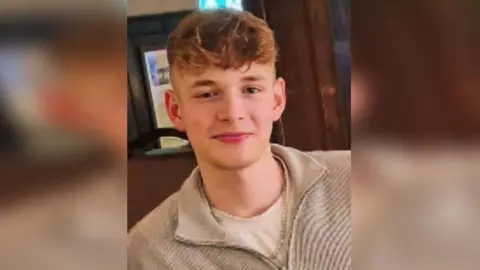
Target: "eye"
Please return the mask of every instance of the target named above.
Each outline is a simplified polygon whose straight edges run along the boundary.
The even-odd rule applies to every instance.
[[[205,99],[212,98],[218,95],[218,93],[214,92],[206,92],[202,93],[195,95],[195,98],[201,99]]]
[[[257,87],[247,87],[244,91],[244,93],[251,94],[256,94],[254,93],[262,92],[260,91],[262,90]]]

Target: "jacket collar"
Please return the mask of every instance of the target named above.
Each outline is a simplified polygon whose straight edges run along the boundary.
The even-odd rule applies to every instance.
[[[179,192],[177,218],[177,226],[175,232],[176,239],[189,242],[210,244],[215,243],[230,243],[234,240],[228,236],[210,213],[210,208],[203,198],[198,187],[198,182],[200,178],[200,172],[197,166],[182,186]],[[286,167],[288,177],[287,179],[294,191],[294,199],[296,204],[298,204],[302,196],[308,189],[313,184],[326,172],[326,168],[325,163],[315,159],[307,153],[288,147],[272,144],[271,148],[274,155],[282,160]]]

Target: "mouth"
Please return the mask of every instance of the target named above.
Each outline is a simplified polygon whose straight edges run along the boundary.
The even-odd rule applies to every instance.
[[[252,133],[242,132],[230,132],[228,133],[224,133],[213,136],[212,138],[220,141],[226,143],[240,143],[246,140],[247,139],[252,135],[254,135]]]

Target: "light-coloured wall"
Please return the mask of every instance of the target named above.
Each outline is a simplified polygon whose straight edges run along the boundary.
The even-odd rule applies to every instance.
[[[127,0],[128,6],[127,5],[128,16],[134,16],[152,14],[158,14],[178,11],[187,10],[194,10],[197,6],[197,0]]]

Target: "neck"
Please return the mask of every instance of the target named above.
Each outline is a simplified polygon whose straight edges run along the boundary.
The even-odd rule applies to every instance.
[[[203,189],[206,197],[212,207],[216,209],[237,217],[248,218],[261,214],[269,208],[278,200],[282,193],[284,182],[284,175],[282,167],[279,163],[269,151],[262,159],[248,167],[239,171],[228,171],[210,167],[199,164],[202,176]]]

